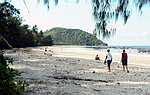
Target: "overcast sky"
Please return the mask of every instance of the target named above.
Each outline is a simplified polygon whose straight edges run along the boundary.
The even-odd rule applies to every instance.
[[[54,27],[58,27],[73,28],[81,29],[90,33],[92,33],[92,32],[94,28],[94,20],[92,16],[92,9],[90,0],[80,0],[79,4],[77,4],[76,5],[75,0],[58,0],[60,1],[57,7],[53,5],[55,4],[51,3],[50,8],[48,11],[45,5],[44,7],[42,3],[37,3],[37,0],[26,0],[27,5],[28,9],[26,8],[24,2],[23,4],[23,0],[12,0],[12,2],[11,2],[15,7],[19,9],[24,20],[24,23],[27,24],[31,25],[31,26],[36,24],[39,28],[40,29],[45,30],[50,29]],[[115,34],[110,39],[104,40],[102,40],[106,42],[110,45],[149,45],[150,47],[150,7],[148,8],[143,8],[142,16],[139,12],[134,11],[132,15],[128,20],[128,22],[124,25],[122,21],[119,20],[116,24],[113,24],[113,27],[116,27],[117,30]],[[49,0],[52,1],[54,0]],[[29,8],[29,13],[28,11]]]

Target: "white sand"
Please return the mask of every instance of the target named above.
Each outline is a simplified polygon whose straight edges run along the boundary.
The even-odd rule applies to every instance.
[[[50,49],[54,51],[55,53],[55,55],[53,56],[59,57],[63,57],[76,58],[91,59],[93,60],[95,57],[97,53],[100,57],[100,59],[104,60],[105,59],[106,51],[107,50],[102,49],[104,50],[100,51],[90,48],[84,48],[76,46],[55,46],[47,48]],[[150,66],[150,54],[140,54],[134,53],[136,54],[131,53],[133,54],[128,53],[128,58],[129,64],[143,65]],[[118,62],[120,63],[121,58],[121,54],[122,52],[118,53],[112,53],[113,59],[114,62]]]
[[[15,64],[10,66],[17,69],[22,72],[23,72],[21,77],[29,83],[29,86],[26,93],[28,95],[150,95],[150,59],[150,55],[130,54],[129,55],[129,67],[130,73],[123,72],[122,70],[122,66],[117,62],[120,62],[120,54],[118,53],[112,53],[113,57],[113,63],[111,66],[112,72],[107,72],[107,66],[103,64],[103,60],[99,61],[95,61],[94,58],[97,53],[101,56],[101,60],[105,58],[105,52],[100,52],[96,50],[88,48],[84,48],[73,46],[75,47],[65,46],[54,46],[50,47],[47,47],[47,50],[51,50],[54,52],[48,51],[46,55],[44,55],[44,47],[33,48],[25,49],[15,52],[10,52],[6,54],[15,58]],[[53,52],[53,56],[49,56],[52,54]]]

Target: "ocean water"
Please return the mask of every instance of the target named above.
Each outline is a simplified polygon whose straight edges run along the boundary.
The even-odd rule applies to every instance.
[[[150,54],[150,46],[84,46],[87,48],[92,48],[96,50],[106,52],[108,48],[109,49],[111,49],[109,50],[113,53],[121,53],[125,48],[126,52],[133,54]]]
[[[86,48],[90,48],[101,49],[99,48],[103,49],[110,48],[123,49],[150,49],[150,46],[85,46]]]
[[[110,46],[112,47],[125,48],[126,48],[139,49],[150,49],[150,46]]]
[[[63,53],[66,55],[67,54],[69,56],[73,56],[74,54],[78,55],[82,55],[83,54],[85,56],[89,54],[89,55],[94,56],[98,53],[101,52],[105,53],[103,54],[107,53],[107,49],[110,49],[111,53],[114,54],[121,54],[124,48],[128,54],[144,55],[150,54],[150,46],[106,46],[108,47],[100,46],[82,46],[66,45],[57,45],[59,46],[55,45],[57,46],[52,46],[58,48],[58,52],[62,53],[60,55]],[[140,51],[147,51],[145,52],[138,52]]]

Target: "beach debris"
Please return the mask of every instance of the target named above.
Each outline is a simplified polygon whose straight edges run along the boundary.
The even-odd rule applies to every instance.
[[[108,83],[109,82],[113,82],[109,80],[108,81],[104,80],[100,80],[90,79],[81,78],[72,76],[58,75],[60,76],[49,76],[49,78],[59,79],[62,80],[60,79],[65,80],[74,80],[83,81],[87,81],[100,82]]]
[[[115,84],[120,85],[120,83],[118,82]]]
[[[96,73],[94,70],[92,73]]]
[[[81,86],[81,84],[74,81],[73,80],[73,84]]]
[[[98,92],[103,90],[97,89],[94,88],[93,90],[95,91],[99,91]]]

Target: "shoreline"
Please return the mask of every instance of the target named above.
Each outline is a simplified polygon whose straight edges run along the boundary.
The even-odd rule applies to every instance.
[[[27,88],[26,95],[121,95],[146,95],[150,93],[149,86],[150,88],[150,70],[149,72],[150,67],[148,66],[144,66],[136,64],[129,64],[129,69],[130,73],[123,72],[122,67],[122,65],[114,62],[111,66],[112,72],[108,72],[107,67],[107,66],[103,64],[103,60],[101,61],[95,61],[94,59],[96,51],[92,49],[78,48],[64,48],[57,46],[53,47],[52,45],[52,47],[48,47],[48,50],[54,51],[53,52],[52,56],[48,55],[50,54],[44,55],[44,51],[45,47],[31,48],[29,49],[31,50],[25,50],[13,52],[8,54],[10,57],[12,55],[15,59],[14,64],[9,66],[19,70],[21,72],[23,72],[20,78],[23,80],[27,81],[28,84],[29,82],[29,87]],[[69,53],[73,55],[69,58]],[[119,55],[114,55],[114,57],[116,56],[117,57]],[[133,54],[132,56],[131,54],[132,58],[134,58]],[[133,62],[136,59],[132,59]],[[52,52],[47,52],[50,53]],[[61,57],[58,56],[63,56]],[[142,59],[144,58],[143,56]],[[85,58],[90,58],[88,59]]]

